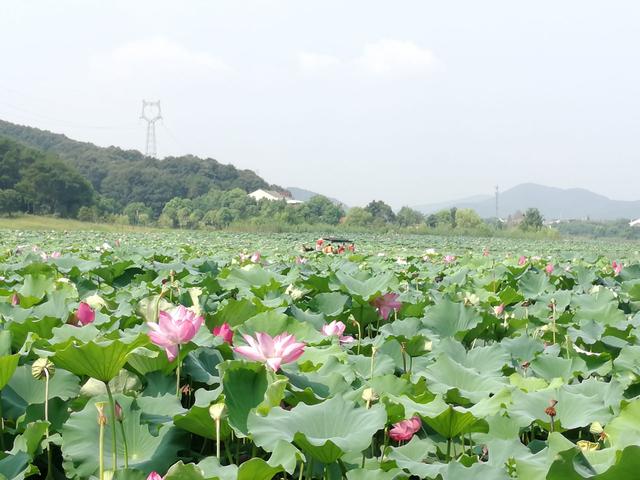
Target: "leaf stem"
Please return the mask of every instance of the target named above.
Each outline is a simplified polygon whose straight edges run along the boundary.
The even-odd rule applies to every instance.
[[[119,422],[120,426],[121,433],[123,441],[124,453],[124,465],[125,469],[128,469],[128,445],[127,441],[124,427],[123,422]]]
[[[106,387],[107,395],[108,395],[110,412],[111,419],[112,441],[112,468],[114,472],[117,470],[117,440],[116,425],[115,404],[113,396],[108,382],[104,382]]]
[[[2,390],[0,390],[0,449],[5,452],[4,430],[4,421],[2,407]]]

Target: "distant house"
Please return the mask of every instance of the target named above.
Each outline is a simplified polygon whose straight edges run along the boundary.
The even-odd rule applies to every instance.
[[[629,226],[634,227],[640,227],[640,218],[630,221]]]
[[[283,193],[271,190],[259,189],[255,191],[248,194],[249,196],[253,198],[257,201],[265,199],[271,201],[276,201],[285,200],[287,204],[299,204],[304,202],[299,200],[295,200]]]

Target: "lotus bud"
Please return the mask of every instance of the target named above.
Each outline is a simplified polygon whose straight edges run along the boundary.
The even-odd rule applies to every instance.
[[[14,293],[11,298],[11,304],[12,306],[16,306],[20,304],[20,300],[17,294],[18,293]]]
[[[47,377],[52,377],[55,373],[55,365],[47,358],[39,358],[33,363],[32,368],[32,374],[33,378],[39,380],[43,379]]]
[[[107,402],[96,402],[95,405],[98,412],[98,420],[97,418],[98,425],[103,426],[107,424],[107,419],[104,413],[104,410],[107,405]]]
[[[218,404],[214,404],[209,407],[209,413],[211,417],[214,421],[219,421],[225,413],[226,407],[224,403],[216,403]]]
[[[364,388],[362,395],[362,399],[368,403],[374,402],[375,401],[379,399],[379,397],[372,388],[366,388],[365,390]]]
[[[123,411],[121,406],[116,400],[114,409],[115,411],[115,417],[118,422],[122,423],[124,418],[123,415]]]

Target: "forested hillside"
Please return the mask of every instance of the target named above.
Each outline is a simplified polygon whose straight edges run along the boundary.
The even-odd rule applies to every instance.
[[[90,143],[75,141],[65,136],[34,128],[14,124],[0,120],[0,137],[4,137],[49,154],[54,154],[76,169],[83,176],[89,180],[97,192],[114,203],[114,209],[119,210],[131,203],[141,202],[151,209],[154,215],[158,216],[167,202],[173,198],[193,198],[205,194],[212,189],[226,191],[236,188],[249,192],[259,188],[283,189],[274,185],[270,185],[253,171],[236,169],[233,165],[222,164],[212,158],[202,159],[194,156],[168,157],[162,160],[147,157],[135,150],[125,150],[115,147],[102,148]]]
[[[62,216],[76,216],[81,207],[92,205],[96,201],[93,187],[75,168],[59,158],[23,146],[14,141],[0,138],[0,211],[7,213],[19,211],[31,213],[56,214]]]

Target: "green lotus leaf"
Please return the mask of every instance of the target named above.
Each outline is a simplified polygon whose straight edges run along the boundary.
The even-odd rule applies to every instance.
[[[463,339],[467,332],[475,327],[482,321],[482,318],[474,308],[464,306],[462,303],[456,303],[445,299],[433,306],[426,309],[425,318],[422,320],[425,327],[433,331],[442,337],[454,337],[458,339]]]
[[[106,383],[116,376],[127,362],[130,353],[139,347],[148,343],[149,341],[146,335],[140,334],[135,337],[131,337],[127,339],[90,341],[79,345],[72,339],[62,344],[54,346],[55,352],[52,359],[56,366],[63,368],[77,375],[93,377]]]
[[[531,299],[535,299],[546,293],[555,291],[555,289],[544,272],[536,272],[532,270],[528,270],[519,280],[518,285],[525,298]]]
[[[141,423],[142,412],[132,398],[118,394],[113,397],[121,405],[123,413],[123,424],[128,445],[129,464],[130,468],[146,471],[166,471],[176,459],[178,452],[184,448],[186,434],[171,426],[161,426],[155,436],[150,430],[150,426]],[[77,476],[86,479],[98,471],[98,457],[96,448],[99,432],[95,402],[101,399],[96,397],[80,411],[72,413],[69,419],[62,428],[62,452],[66,474],[70,477]],[[111,469],[111,421],[107,422],[104,434],[105,464],[107,469]],[[119,460],[119,465],[123,465],[124,449],[119,428],[117,434],[117,453]]]
[[[337,316],[342,312],[349,297],[337,292],[330,292],[326,293],[320,293],[314,296],[310,306],[316,311],[322,313],[327,316]]]
[[[375,276],[364,278],[357,278],[343,271],[338,271],[334,274],[340,283],[340,287],[346,292],[359,297],[366,301],[371,300],[375,295],[386,292],[390,287],[392,280],[392,274],[388,272]]]
[[[12,355],[4,355],[0,356],[0,390],[2,390],[7,384],[13,375],[18,365],[20,358],[20,354],[16,354]]]
[[[262,364],[239,361],[228,361],[220,364],[225,402],[228,412],[228,422],[238,436],[248,436],[247,418],[251,410],[256,408],[265,413],[272,407],[279,404],[283,397],[287,382],[286,377],[268,375],[266,367]]]
[[[33,378],[30,365],[25,365],[17,368],[7,385],[7,387],[3,392],[3,402],[5,402],[5,414],[10,418],[17,418],[24,413],[29,405],[39,404],[43,404],[45,400],[45,381]],[[58,398],[65,400],[76,397],[80,391],[79,380],[75,375],[61,369],[56,369],[55,373],[51,378],[49,382],[49,399]]]
[[[436,393],[444,394],[453,389],[457,389],[462,396],[475,403],[499,391],[506,386],[506,382],[503,377],[491,376],[479,373],[474,369],[464,367],[451,359],[447,356],[440,356],[437,361],[425,369],[420,375],[425,377],[428,382],[430,390]]]
[[[250,414],[247,425],[255,444],[270,452],[280,440],[295,443],[300,449],[325,464],[334,462],[347,452],[360,452],[370,445],[373,434],[384,427],[387,418],[385,410],[381,405],[375,405],[369,409],[359,408],[353,403],[345,401],[342,397],[337,396],[316,405],[300,404],[288,411],[278,407],[271,410],[267,416],[260,416],[255,413]]]
[[[216,432],[215,423],[209,413],[209,406],[201,407],[193,405],[186,413],[177,415],[173,417],[173,422],[177,427],[205,438],[216,440]],[[221,439],[225,439],[229,437],[231,430],[226,422],[221,422]]]
[[[487,423],[483,420],[479,419],[468,410],[461,407],[455,407],[449,404],[442,412],[435,416],[425,416],[423,421],[439,434],[447,439],[451,439],[461,434],[471,432],[487,432],[488,428]]]

